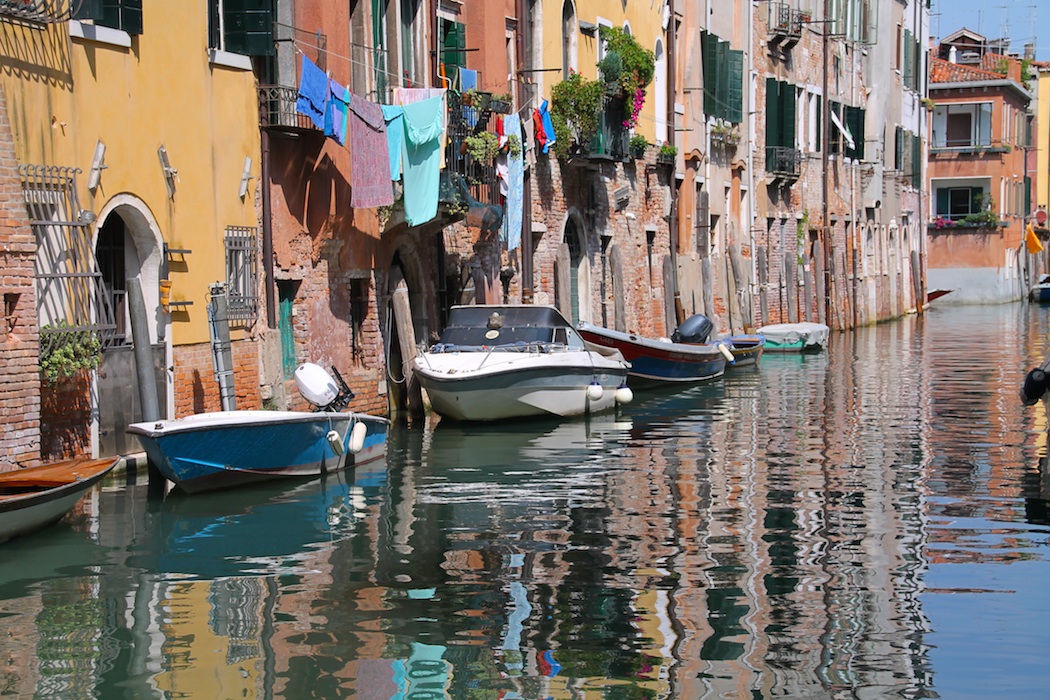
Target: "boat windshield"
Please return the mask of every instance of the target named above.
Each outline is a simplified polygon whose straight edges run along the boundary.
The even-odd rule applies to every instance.
[[[542,307],[476,307],[454,307],[450,315],[449,324],[441,335],[439,343],[443,346],[463,349],[470,347],[486,348],[523,349],[538,345],[560,345],[576,349],[583,349],[582,337],[555,311]]]

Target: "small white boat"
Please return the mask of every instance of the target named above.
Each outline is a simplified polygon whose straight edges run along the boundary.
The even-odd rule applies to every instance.
[[[303,396],[321,410],[313,412],[250,410],[208,412],[178,419],[136,423],[128,426],[127,431],[138,437],[151,463],[169,480],[190,493],[229,487],[275,477],[308,477],[343,469],[381,457],[385,453],[388,419],[344,410],[353,395],[340,376],[338,384],[322,367],[306,362],[295,371],[296,383]]]
[[[452,307],[447,325],[438,343],[416,357],[413,362],[414,374],[427,395],[434,411],[445,418],[462,421],[492,421],[531,416],[570,416],[596,413],[630,401],[633,396],[625,381],[630,364],[615,350],[588,345],[577,330],[554,307],[529,305],[475,305]]]
[[[38,530],[58,521],[68,513],[90,489],[115,467],[119,460],[112,458],[94,460],[83,458],[0,473],[0,542]]]
[[[765,340],[764,351],[769,352],[815,352],[823,350],[827,345],[830,329],[826,324],[808,322],[767,325],[757,329],[756,334],[763,336]]]

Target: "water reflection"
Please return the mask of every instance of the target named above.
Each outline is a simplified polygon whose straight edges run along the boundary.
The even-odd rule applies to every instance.
[[[769,355],[760,365],[684,391],[644,392],[618,413],[583,420],[474,426],[435,423],[391,432],[387,460],[368,472],[346,472],[326,479],[148,502],[144,483],[111,479],[67,524],[5,546],[0,576],[0,634],[8,662],[0,673],[3,692],[44,697],[611,697],[1041,697],[1050,675],[1040,653],[1046,639],[1049,469],[1043,408],[1023,409],[1016,398],[1019,380],[1047,351],[1048,310],[1019,306],[945,311],[834,337],[826,354],[809,356]],[[996,348],[996,362],[988,362],[990,336],[1021,339]]]

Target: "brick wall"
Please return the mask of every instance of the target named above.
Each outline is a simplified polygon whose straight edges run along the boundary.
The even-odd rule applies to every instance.
[[[176,346],[173,351],[174,359],[175,418],[204,412],[221,410],[219,386],[215,378],[210,343]],[[262,407],[259,389],[259,362],[257,344],[251,339],[231,342],[234,371],[234,382],[237,410],[258,409]]]
[[[38,364],[39,348],[33,265],[36,247],[25,209],[5,97],[0,88],[0,302],[4,314],[0,321],[0,407],[0,471],[37,464],[40,460],[40,381]]]
[[[91,454],[91,372],[82,371],[75,376],[52,385],[40,384],[40,457],[45,462],[64,460]]]

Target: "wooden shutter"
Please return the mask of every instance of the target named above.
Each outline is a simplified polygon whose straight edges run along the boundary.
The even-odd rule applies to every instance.
[[[795,86],[787,83],[780,83],[779,87],[781,103],[781,134],[780,145],[790,148],[795,148],[796,122],[796,91]]]
[[[946,218],[950,216],[950,201],[949,197],[950,193],[949,188],[943,187],[936,190],[936,210],[935,212],[938,217],[944,217]]]
[[[445,76],[458,85],[459,67],[465,67],[465,51],[466,46],[465,37],[465,25],[463,24],[442,19],[442,58],[445,68]]]
[[[230,52],[253,56],[269,56],[275,54],[273,31],[273,18],[271,0],[224,0],[223,11],[225,27],[225,49]]]
[[[702,34],[703,50],[704,94],[704,112],[708,115],[717,115],[717,110],[716,92],[718,71],[718,37],[706,32]]]
[[[847,106],[846,111],[845,124],[853,137],[854,141],[854,148],[847,150],[847,155],[853,159],[860,160],[864,159],[864,151],[865,139],[864,135],[865,123],[865,115],[864,110],[860,108]]]
[[[912,38],[912,32],[905,28],[903,49],[904,53],[904,67],[903,82],[905,87],[913,87],[914,61],[914,44]]]
[[[730,78],[728,74],[729,62],[729,45],[726,41],[719,39],[717,46],[718,56],[718,64],[716,80],[716,105],[715,116],[728,120],[729,90],[729,86]]]
[[[780,127],[781,107],[779,88],[780,83],[774,78],[766,78],[766,130],[766,146],[781,146],[781,131]]]
[[[742,123],[743,109],[742,95],[744,78],[743,61],[743,51],[729,50],[728,55],[728,93],[727,120],[733,123]]]

